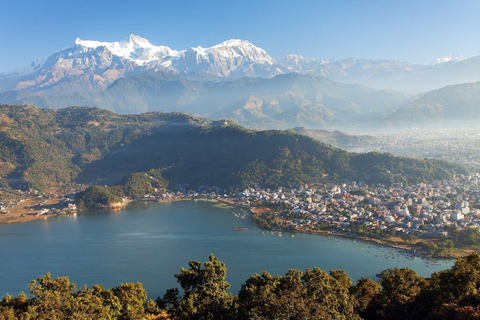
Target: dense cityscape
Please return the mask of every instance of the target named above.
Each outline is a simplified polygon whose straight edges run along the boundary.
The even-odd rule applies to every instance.
[[[409,186],[398,184],[387,186],[380,184],[368,185],[361,182],[347,182],[340,184],[328,184],[320,186],[306,185],[293,189],[279,188],[275,190],[256,188],[250,188],[228,195],[218,188],[208,188],[208,191],[199,192],[189,191],[157,195],[145,195],[144,200],[158,200],[166,201],[184,198],[210,198],[219,199],[235,205],[251,209],[254,221],[261,227],[270,231],[311,232],[319,232],[326,231],[330,234],[338,234],[367,239],[385,240],[395,236],[410,240],[411,244],[420,239],[439,239],[451,237],[453,232],[474,230],[480,228],[480,197],[479,174],[460,176],[448,181],[438,181]],[[427,245],[423,248],[431,255],[447,254],[445,249],[453,249],[456,243],[447,241],[442,247]],[[476,244],[474,240],[471,244]]]
[[[480,150],[480,130],[476,129],[461,129],[429,130],[413,129],[409,131],[397,132],[373,132],[363,135],[374,139],[364,139],[363,143],[338,143],[338,146],[351,152],[356,152],[360,153],[373,151],[380,152],[388,152],[400,156],[405,156],[423,158],[432,158],[452,162],[476,169],[480,169],[480,159],[477,157]]]

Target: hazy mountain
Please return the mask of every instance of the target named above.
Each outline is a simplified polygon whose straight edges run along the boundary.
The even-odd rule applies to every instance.
[[[461,84],[448,86],[427,93],[420,98],[408,104],[392,114],[388,116],[385,120],[389,125],[428,126],[448,126],[446,127],[460,126],[464,127],[474,125],[478,127],[478,123],[480,119],[480,82]]]
[[[383,90],[376,90],[354,84],[341,84],[322,77],[295,73],[279,75],[270,79],[264,78],[242,78],[232,81],[206,81],[184,76],[172,75],[168,73],[152,72],[125,77],[116,81],[103,92],[91,93],[78,93],[70,95],[34,95],[30,92],[13,92],[0,94],[0,100],[15,103],[31,104],[51,108],[76,105],[101,107],[119,113],[140,113],[150,111],[182,111],[215,119],[231,119],[245,126],[261,128],[288,128],[300,126],[331,128],[337,126],[365,126],[379,121],[384,117],[404,105],[409,98],[405,93]]]
[[[458,56],[448,56],[438,59],[434,65],[416,65],[408,62],[381,60],[358,59],[354,58],[341,60],[328,60],[320,59],[308,60],[298,55],[289,55],[280,61],[281,65],[288,70],[322,76],[339,82],[358,83],[379,89],[391,89],[416,94],[431,91],[448,85],[471,82],[480,81],[480,57],[475,57],[468,59]]]
[[[452,60],[440,63],[424,68],[419,68],[406,73],[400,78],[390,82],[385,78],[382,79],[388,87],[397,90],[413,93],[427,92],[441,88],[445,86],[480,81],[480,55],[469,59],[457,60]]]
[[[303,127],[298,127],[290,129],[290,130],[296,133],[308,136],[312,138],[321,142],[329,144],[342,149],[346,149],[349,147],[363,145],[369,145],[375,142],[376,140],[374,137],[365,135],[355,135],[346,133],[339,131],[329,131],[321,129],[311,129]]]

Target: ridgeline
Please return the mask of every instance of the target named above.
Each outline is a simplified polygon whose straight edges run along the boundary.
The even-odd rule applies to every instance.
[[[390,184],[395,182],[410,183],[451,178],[453,174],[467,173],[466,169],[460,166],[440,161],[409,158],[377,153],[355,154],[338,149],[293,132],[276,130],[256,131],[243,128],[228,120],[214,121],[183,113],[165,113],[155,112],[136,115],[119,115],[112,112],[96,108],[76,107],[54,110],[15,105],[0,105],[0,187],[16,189],[57,190],[80,183],[93,185],[122,186],[108,192],[117,197],[135,197],[154,189],[184,185],[194,188],[202,185],[226,188],[259,185],[266,187],[291,187],[306,183],[317,183],[326,181],[351,180]],[[130,175],[135,173],[143,174],[146,179]]]

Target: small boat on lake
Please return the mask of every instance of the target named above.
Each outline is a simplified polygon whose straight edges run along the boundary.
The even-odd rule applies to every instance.
[[[234,231],[246,231],[249,229],[246,227],[236,227],[235,226]]]

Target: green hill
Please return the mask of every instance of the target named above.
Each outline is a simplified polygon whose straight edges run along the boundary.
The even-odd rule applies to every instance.
[[[243,128],[230,121],[211,121],[183,113],[149,113],[138,115],[120,115],[96,108],[75,107],[56,110],[41,109],[30,106],[0,105],[0,175],[2,185],[14,188],[54,189],[80,182],[101,185],[114,185],[131,173],[159,170],[158,179],[164,179],[173,187],[179,184],[187,184],[193,187],[204,185],[223,187],[261,185],[266,187],[285,186],[295,186],[301,183],[311,183],[337,179],[346,179],[388,183],[397,182],[412,182],[449,178],[454,173],[465,173],[465,168],[444,162],[395,157],[388,154],[352,154],[289,131],[254,131]]]

